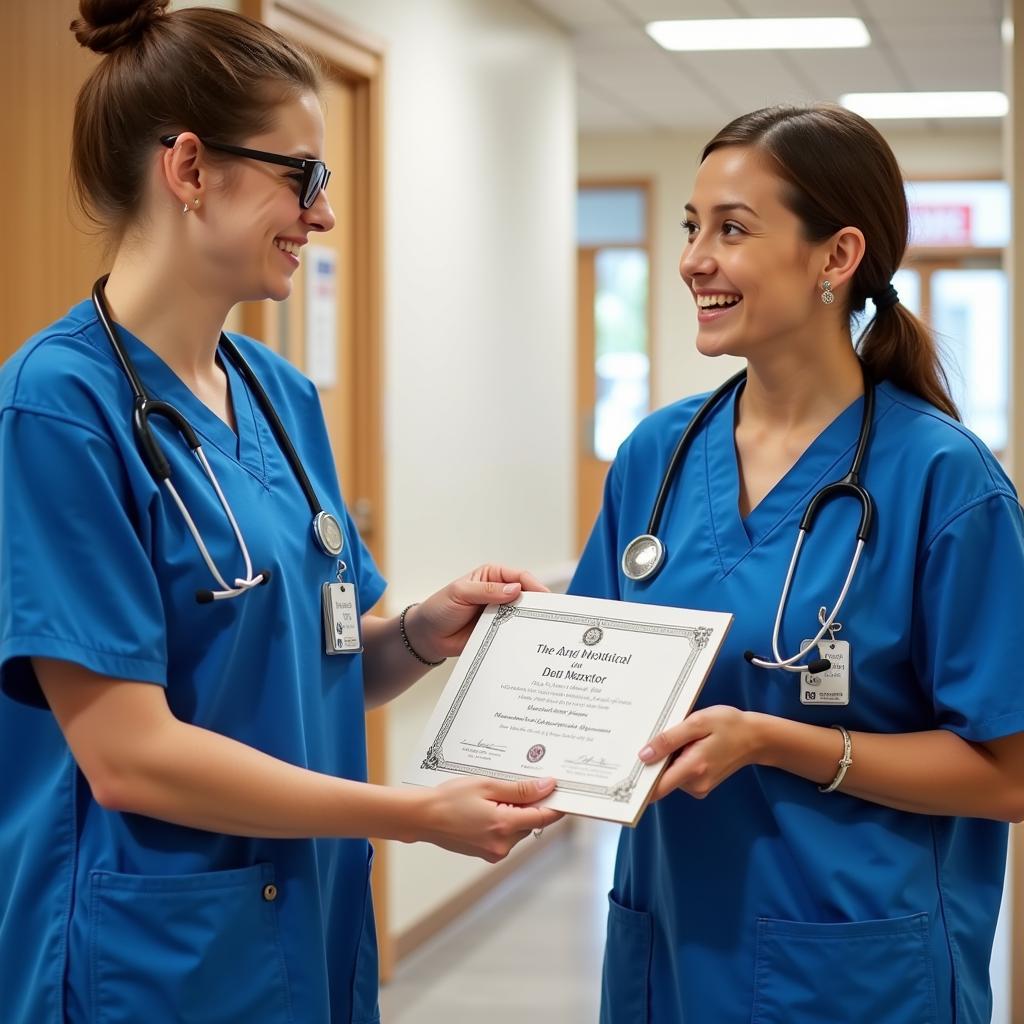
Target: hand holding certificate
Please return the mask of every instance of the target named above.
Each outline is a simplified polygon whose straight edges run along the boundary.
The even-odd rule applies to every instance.
[[[635,824],[666,761],[644,765],[637,752],[660,731],[683,718],[694,705],[732,620],[729,614],[526,592],[515,604],[488,608],[481,617],[431,717],[405,782],[433,786],[454,776],[481,775],[510,780],[556,777],[557,789],[542,805],[557,810]]]

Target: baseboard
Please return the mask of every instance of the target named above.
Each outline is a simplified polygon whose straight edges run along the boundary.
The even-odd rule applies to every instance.
[[[395,964],[399,962],[436,935],[470,909],[484,897],[553,844],[562,842],[570,837],[575,821],[568,817],[543,831],[542,835],[534,839],[528,838],[520,844],[521,852],[494,866],[492,870],[454,894],[414,924],[393,936],[392,950]]]

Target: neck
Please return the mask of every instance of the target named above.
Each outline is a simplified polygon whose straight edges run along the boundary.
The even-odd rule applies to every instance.
[[[863,393],[863,377],[860,364],[847,333],[832,336],[817,335],[812,344],[800,346],[779,345],[776,349],[749,359],[747,383],[740,397],[738,416],[749,426],[788,433],[798,433],[806,429],[816,433]]]
[[[170,258],[161,258],[158,251],[148,249],[144,252],[123,246],[117,253],[104,291],[112,318],[145,343],[190,387],[217,376],[215,357],[222,326],[232,305],[222,297],[203,289],[184,268],[175,266]]]

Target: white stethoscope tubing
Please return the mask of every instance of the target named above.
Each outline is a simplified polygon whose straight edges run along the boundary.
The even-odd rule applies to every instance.
[[[169,478],[164,480],[167,489],[178,508],[209,571],[222,589],[208,592],[213,600],[222,600],[236,597],[265,582],[263,571],[254,577],[251,559],[240,528],[215,475],[201,447],[193,451],[212,485],[232,528],[245,562],[245,578],[236,578],[233,587],[228,584],[216,565],[203,540],[200,532],[185,504]]]
[[[788,658],[781,657],[779,638],[784,611],[786,606],[800,550],[807,532],[801,528],[798,535],[778,606],[773,629],[772,644],[775,662],[753,656],[749,662],[759,668],[772,669],[781,669],[796,673],[800,673],[811,670],[810,665],[795,665],[808,651],[812,651],[830,630],[839,613],[852,583],[864,546],[864,540],[859,537],[848,573],[833,610],[827,617],[817,635],[794,655]]]

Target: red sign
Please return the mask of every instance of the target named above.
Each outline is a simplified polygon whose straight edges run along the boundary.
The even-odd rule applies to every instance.
[[[911,232],[910,243],[916,246],[972,246],[972,207],[966,204],[914,203],[910,205]]]

